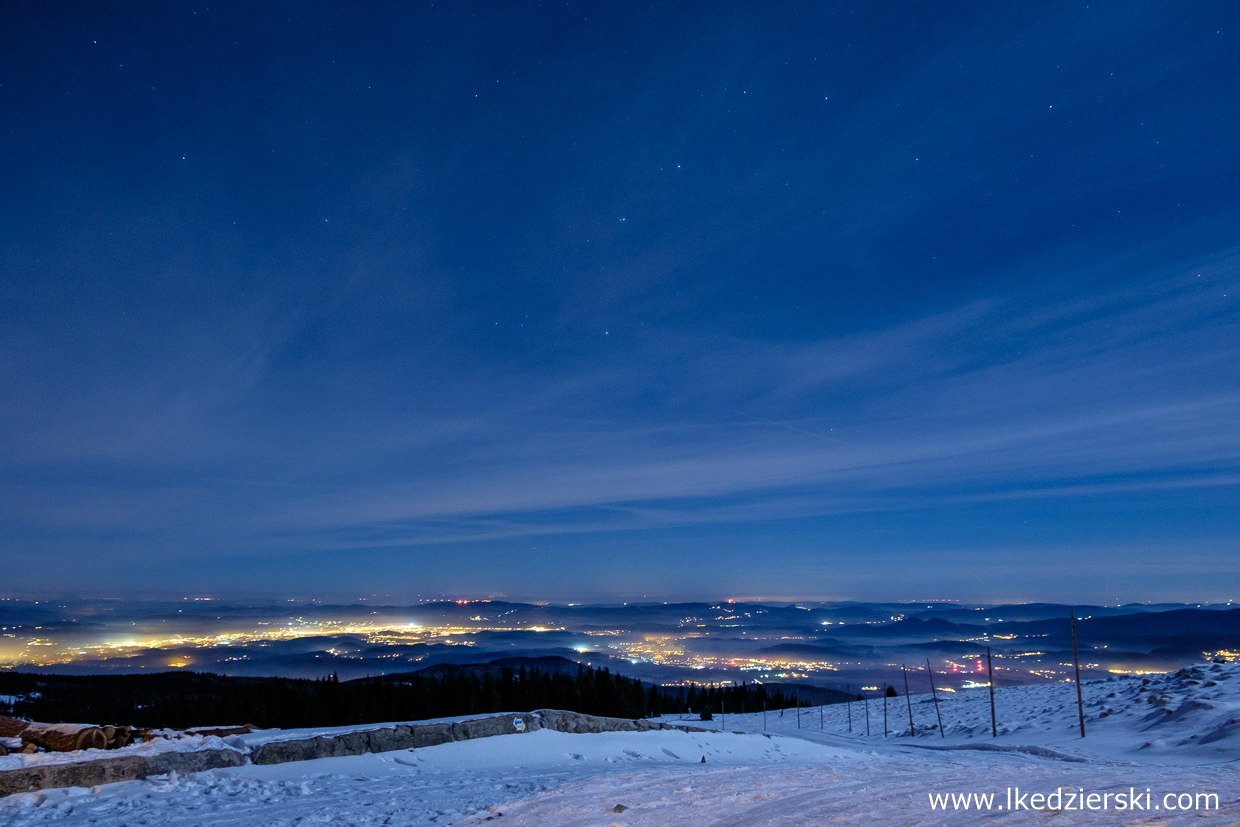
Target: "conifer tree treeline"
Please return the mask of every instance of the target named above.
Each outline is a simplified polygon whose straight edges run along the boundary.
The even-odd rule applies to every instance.
[[[221,676],[211,673],[180,672],[134,675],[56,676],[0,672],[0,696],[9,696],[13,701],[0,704],[0,713],[38,721],[128,725],[144,728],[183,728],[249,723],[262,728],[292,728],[349,725],[552,708],[610,717],[641,718],[698,709],[708,703],[714,711],[750,712],[794,706],[795,699],[762,686],[700,687],[647,687],[637,680],[610,673],[607,669],[579,668],[576,674],[521,668],[471,672],[464,670],[430,676],[414,674],[340,682],[333,676],[318,680]]]
[[[688,710],[699,710],[704,706],[709,706],[713,713],[737,713],[758,712],[764,709],[775,710],[797,706],[798,702],[795,697],[776,690],[768,690],[764,685],[750,686],[744,683],[739,685],[701,687],[692,685],[685,689],[683,706]]]

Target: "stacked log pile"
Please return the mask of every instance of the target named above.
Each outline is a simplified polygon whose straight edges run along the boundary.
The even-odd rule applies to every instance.
[[[115,749],[126,745],[132,741],[132,729],[126,726],[118,727],[109,726],[103,727],[86,724],[48,724],[25,721],[0,715],[0,737],[23,739],[20,752],[29,753],[40,747],[49,751],[66,752],[90,749]]]

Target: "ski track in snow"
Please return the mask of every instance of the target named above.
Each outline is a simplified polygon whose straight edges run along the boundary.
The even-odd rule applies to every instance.
[[[663,732],[572,735],[544,730],[390,753],[208,771],[184,778],[160,777],[87,789],[69,788],[0,798],[0,825],[231,826],[357,825],[601,825],[926,825],[1113,824],[1139,827],[1192,824],[1240,827],[1240,665],[1205,665],[1162,676],[1126,677],[1085,684],[1088,738],[1080,740],[1074,690],[1068,683],[997,689],[1000,737],[991,739],[989,700],[985,691],[940,697],[946,738],[939,736],[931,697],[913,696],[914,737],[908,737],[908,708],[903,698],[888,701],[889,738],[882,737],[881,700],[870,704],[871,737],[864,737],[864,712],[854,703],[852,735],[843,706],[803,711],[799,730],[794,711],[766,714],[756,713],[687,724],[747,732]],[[1046,794],[1062,789],[1104,793],[1150,790],[1154,805],[1166,793],[1217,793],[1219,809],[1033,812],[933,810],[930,793],[993,793],[999,806],[1011,787]]]

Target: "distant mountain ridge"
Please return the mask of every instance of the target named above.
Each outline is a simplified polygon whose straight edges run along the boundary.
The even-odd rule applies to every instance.
[[[458,664],[442,663],[407,672],[392,673],[376,677],[353,679],[358,681],[399,682],[418,677],[439,680],[448,677],[499,678],[505,669],[516,674],[522,667],[529,671],[536,670],[550,674],[575,674],[584,668],[578,663],[561,656],[538,656],[520,657],[500,657],[482,662]]]

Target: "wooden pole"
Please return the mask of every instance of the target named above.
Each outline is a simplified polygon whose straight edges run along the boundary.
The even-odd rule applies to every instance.
[[[883,699],[883,709],[884,731],[884,737],[888,737],[888,726],[887,703],[887,693],[888,685],[884,684]]]
[[[908,711],[910,726],[910,738],[915,735],[913,718],[911,708],[911,699],[909,692],[906,667],[902,664],[902,671],[906,692],[906,700]]]
[[[937,718],[941,737],[945,739],[937,697],[937,693],[933,679],[933,673],[929,659],[927,657],[927,667],[931,685],[935,708]]]
[[[851,706],[852,702],[850,688],[850,684],[846,684],[846,694],[848,697],[847,705],[848,731],[852,733],[851,710]]]
[[[992,718],[992,737],[997,739],[997,728],[994,697],[994,686],[993,669],[991,659],[991,650],[988,645],[987,650],[988,680]]]
[[[1083,704],[1080,675],[1078,645],[1074,610],[1070,610],[1070,614],[1073,642],[1075,677],[1078,706],[1078,712],[1081,738],[1085,738],[1085,724],[1083,710]]]
[[[868,697],[864,699],[865,708],[866,730],[867,737],[871,735],[870,726],[870,720],[868,702]]]

